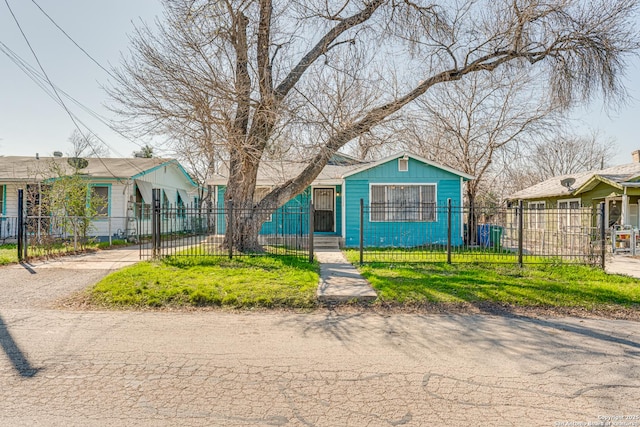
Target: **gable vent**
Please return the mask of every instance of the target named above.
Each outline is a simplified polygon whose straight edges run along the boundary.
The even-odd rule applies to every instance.
[[[407,172],[408,170],[409,159],[405,156],[406,157],[400,158],[398,160],[398,170],[401,172]]]

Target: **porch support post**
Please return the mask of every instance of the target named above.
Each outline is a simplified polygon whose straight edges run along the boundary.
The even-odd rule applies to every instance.
[[[621,218],[621,225],[623,226],[628,224],[629,218],[628,201],[629,199],[626,193],[627,188],[625,186],[624,188],[624,192],[622,196]]]

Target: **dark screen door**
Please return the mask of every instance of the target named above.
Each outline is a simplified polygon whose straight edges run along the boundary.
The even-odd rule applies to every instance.
[[[314,218],[314,232],[334,232],[334,189],[319,189],[314,189],[314,194],[313,198],[315,211]]]

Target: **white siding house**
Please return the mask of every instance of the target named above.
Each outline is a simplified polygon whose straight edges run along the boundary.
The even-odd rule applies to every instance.
[[[93,192],[105,198],[108,202],[101,211],[98,219],[93,221],[91,234],[104,240],[110,236],[122,236],[135,234],[135,227],[140,223],[136,219],[147,219],[144,212],[137,212],[136,203],[151,206],[152,189],[159,188],[164,201],[173,205],[178,202],[188,205],[198,200],[202,191],[176,159],[147,158],[86,158],[86,166],[79,169],[78,173],[82,175]],[[35,189],[61,174],[72,174],[74,169],[67,158],[55,157],[37,157],[9,156],[0,158],[0,224],[0,240],[3,233],[7,234],[12,219],[18,216],[18,189]]]

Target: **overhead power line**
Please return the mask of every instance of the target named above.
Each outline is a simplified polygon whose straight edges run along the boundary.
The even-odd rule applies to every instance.
[[[99,67],[104,71],[111,77],[115,79],[115,76],[105,67],[90,54],[71,37],[51,16],[34,0],[31,0],[34,5],[48,18],[55,27],[59,30],[80,50],[92,61]]]
[[[57,89],[46,72],[43,66],[31,44],[13,10],[10,5],[8,0],[4,0],[7,7],[22,36],[26,43],[48,84],[51,88],[57,99],[83,138],[88,139],[80,127],[74,116],[68,108],[59,93]],[[102,159],[98,157],[98,159],[111,176],[118,178],[108,167]]]
[[[0,41],[0,52],[4,53],[10,60],[19,67],[21,71],[25,74],[55,102],[62,107],[59,101],[52,92],[43,75],[30,65],[27,61],[22,58],[5,44]],[[84,104],[74,97],[56,85],[57,91],[80,108],[93,117],[130,142],[141,148],[144,146],[127,135],[120,131],[111,121]],[[105,141],[95,135],[99,139],[111,150],[118,154],[118,151],[112,147]],[[81,123],[88,128],[85,123]],[[79,120],[76,114],[76,119]]]

